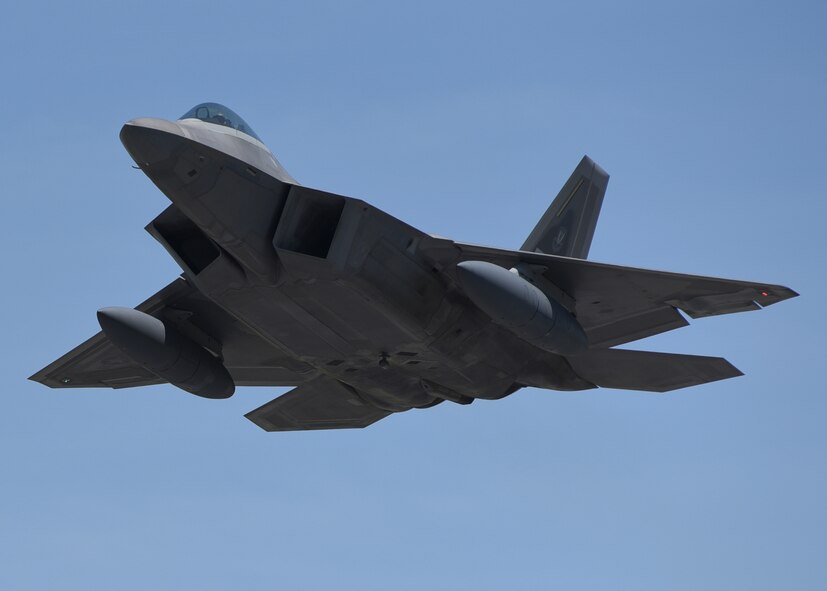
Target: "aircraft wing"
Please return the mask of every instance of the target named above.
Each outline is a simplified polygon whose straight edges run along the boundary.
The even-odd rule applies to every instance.
[[[794,291],[783,286],[635,268],[539,253],[494,248],[462,243],[429,236],[419,246],[425,257],[448,272],[456,263],[466,260],[483,260],[508,268],[521,264],[529,266],[574,302],[574,311],[592,347],[610,347],[688,325],[677,309],[694,318],[759,309],[799,295]]]
[[[136,309],[169,322],[187,336],[216,353],[220,350],[226,366],[236,385],[291,386],[301,384],[315,376],[314,370],[309,366],[287,355],[245,327],[219,307],[204,297],[183,278],[178,278],[141,304]],[[122,388],[164,383],[164,381],[133,361],[100,332],[29,378],[53,388],[77,388],[100,387]]]

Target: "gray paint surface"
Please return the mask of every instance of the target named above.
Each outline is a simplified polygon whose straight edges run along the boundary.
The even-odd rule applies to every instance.
[[[721,358],[621,350],[608,348],[687,325],[679,310],[693,318],[759,309],[798,294],[783,286],[662,272],[586,261],[609,176],[585,156],[520,250],[489,248],[429,236],[363,201],[299,186],[260,141],[232,127],[195,119],[173,121],[145,118],[128,122],[121,131],[122,142],[140,168],[172,202],[146,228],[182,267],[183,276],[137,307],[135,331],[105,329],[31,377],[51,387],[131,387],[170,381],[196,394],[215,397],[228,389],[208,389],[225,368],[234,385],[297,386],[291,391],[246,415],[266,431],[364,427],[390,414],[450,401],[464,405],[478,398],[499,399],[527,386],[563,390],[603,387],[662,392],[740,375],[739,371]],[[164,326],[174,345],[146,336]],[[190,365],[172,358],[179,353],[190,359]],[[222,368],[195,376],[202,367]],[[469,285],[469,268],[478,271]]]

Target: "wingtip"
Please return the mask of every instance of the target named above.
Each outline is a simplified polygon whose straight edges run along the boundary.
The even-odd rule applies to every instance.
[[[797,297],[799,297],[799,293],[785,286],[768,286],[764,288],[759,288],[759,295],[756,301],[762,308],[772,305],[776,303]]]
[[[46,375],[43,371],[39,371],[26,379],[43,385],[52,389],[63,388],[69,387],[71,381],[64,377],[65,381]]]
[[[729,365],[730,373],[725,379],[740,377],[744,376],[746,374],[727,360],[723,359],[724,362]]]
[[[49,381],[47,372],[48,366],[36,372],[27,378],[28,380],[42,384],[52,388],[57,387]]]

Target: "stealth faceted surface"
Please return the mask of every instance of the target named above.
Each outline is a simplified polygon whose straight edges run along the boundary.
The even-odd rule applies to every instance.
[[[762,590],[824,588],[827,577],[824,360],[825,207],[822,177],[827,120],[825,5],[819,2],[759,3],[340,3],[161,3],[150,1],[139,6],[100,2],[7,4],[0,26],[4,79],[2,153],[4,285],[3,410],[0,414],[0,586],[4,589],[426,589],[519,589]],[[384,419],[366,429],[267,434],[241,416],[294,387],[243,387],[228,401],[203,400],[164,384],[141,388],[52,390],[25,378],[99,330],[94,311],[105,306],[135,306],[179,275],[180,267],[142,228],[169,204],[123,150],[116,136],[125,120],[138,116],[175,117],[204,99],[236,108],[301,183],[362,198],[415,227],[465,243],[518,248],[581,156],[587,153],[613,174],[589,255],[595,262],[786,284],[803,295],[765,310],[695,321],[632,345],[639,349],[726,357],[746,375],[662,396],[605,389],[563,394],[527,388],[501,401],[449,404]],[[248,351],[260,351],[260,340],[201,304],[194,322],[232,336]],[[272,347],[257,360],[271,372],[298,374]],[[232,373],[261,378],[226,355]]]

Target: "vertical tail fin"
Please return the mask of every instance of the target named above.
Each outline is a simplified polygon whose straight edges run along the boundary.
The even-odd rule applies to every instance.
[[[531,251],[583,259],[587,258],[609,177],[607,173],[588,157],[584,156],[564,186],[521,247],[522,251]]]

